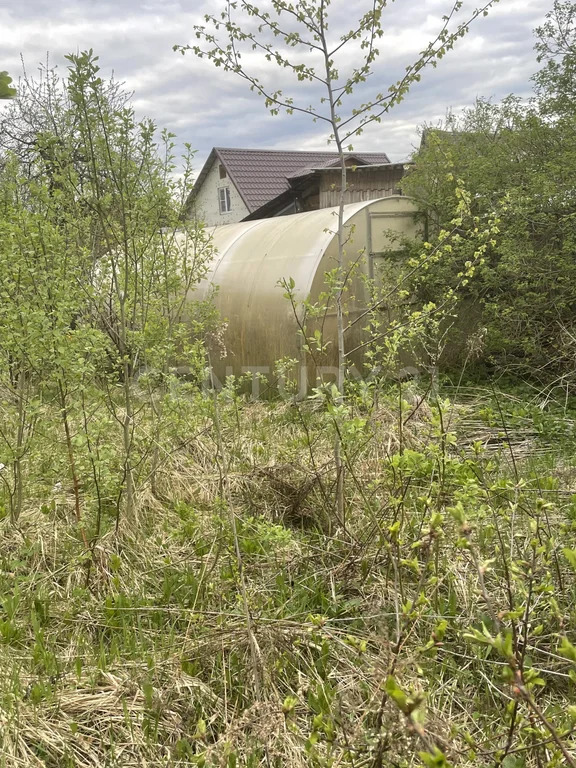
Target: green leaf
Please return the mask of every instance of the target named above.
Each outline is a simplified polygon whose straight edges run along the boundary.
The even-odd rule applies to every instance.
[[[572,568],[576,571],[576,550],[572,549],[564,548],[562,551]]]
[[[0,71],[0,99],[9,99],[14,97],[17,95],[17,91],[15,88],[11,87],[12,79],[6,71]]]
[[[558,648],[558,652],[563,656],[571,661],[576,662],[576,647],[570,642],[566,636],[564,636],[561,641],[561,643]]]
[[[419,752],[419,756],[424,766],[428,768],[449,768],[449,764],[443,752],[435,746],[433,751]]]
[[[390,675],[386,681],[385,688],[386,692],[404,714],[408,714],[409,707],[408,704],[408,697],[404,691],[398,686],[394,677]]]

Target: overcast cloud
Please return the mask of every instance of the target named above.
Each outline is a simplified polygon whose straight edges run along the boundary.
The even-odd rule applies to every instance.
[[[148,116],[198,150],[197,164],[199,168],[212,146],[312,149],[326,149],[327,132],[304,116],[268,116],[261,99],[251,93],[243,82],[189,53],[184,57],[173,52],[172,45],[193,42],[193,26],[201,22],[203,13],[218,10],[219,0],[175,0],[171,1],[105,0],[22,0],[18,3],[0,0],[0,70],[8,70],[15,80],[22,71],[20,56],[31,74],[49,51],[51,64],[65,70],[64,54],[94,48],[105,75],[112,73],[136,94],[134,102],[139,114]],[[354,142],[356,149],[386,151],[393,160],[406,159],[418,141],[417,126],[439,121],[449,108],[456,110],[471,105],[478,96],[498,100],[510,92],[527,97],[531,91],[530,77],[537,69],[532,32],[550,8],[553,0],[501,0],[488,17],[477,21],[471,31],[436,68],[428,70],[403,103]],[[451,7],[451,0],[397,0],[383,16],[386,33],[379,46],[381,54],[374,74],[367,87],[372,93],[385,88],[396,80],[433,35],[441,16]],[[355,5],[348,0],[333,0],[336,28]],[[282,73],[275,73],[273,83],[282,82]],[[474,6],[470,2],[464,5],[469,12]]]

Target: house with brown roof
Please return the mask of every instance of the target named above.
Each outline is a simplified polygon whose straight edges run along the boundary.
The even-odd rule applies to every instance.
[[[211,226],[272,217],[333,206],[339,203],[340,167],[338,153],[333,151],[295,151],[227,148],[215,147],[211,152],[198,177],[187,201],[186,212],[188,216],[200,219]],[[365,201],[401,193],[398,185],[405,171],[405,163],[391,163],[385,153],[354,152],[347,155],[346,161],[349,169],[345,203]]]

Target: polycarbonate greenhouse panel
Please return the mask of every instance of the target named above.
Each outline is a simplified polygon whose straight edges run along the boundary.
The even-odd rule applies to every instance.
[[[327,276],[338,268],[337,207],[286,216],[232,224],[210,229],[216,251],[206,278],[189,297],[195,300],[208,297],[212,286],[219,286],[214,300],[221,317],[227,324],[224,335],[225,357],[214,351],[212,362],[217,379],[223,383],[227,375],[262,374],[273,386],[278,384],[274,373],[276,361],[287,358],[298,361],[293,367],[293,375],[302,390],[314,386],[317,381],[334,379],[337,362],[336,313],[334,299],[328,302],[318,319],[307,318],[301,302],[306,299],[317,306],[324,305],[323,295],[329,290]],[[418,235],[419,229],[415,219],[416,205],[411,199],[399,195],[348,205],[344,208],[345,240],[343,271],[347,276],[344,303],[348,323],[366,310],[370,300],[365,277],[375,277],[374,264],[386,258],[386,251],[397,252],[400,246],[397,236],[412,238]],[[352,324],[346,335],[346,349],[350,352],[361,347],[349,357],[358,375],[364,375],[362,344],[366,337],[364,321]],[[325,348],[323,352],[307,353],[301,327],[305,322],[308,336],[318,331]],[[292,279],[298,307],[295,312],[280,283]]]

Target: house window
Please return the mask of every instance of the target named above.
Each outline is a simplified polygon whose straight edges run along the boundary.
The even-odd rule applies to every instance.
[[[219,168],[219,178],[221,179],[225,179],[227,175],[226,169],[224,165],[220,163]]]
[[[219,205],[220,215],[231,211],[231,204],[230,191],[229,187],[223,187],[219,189]]]

